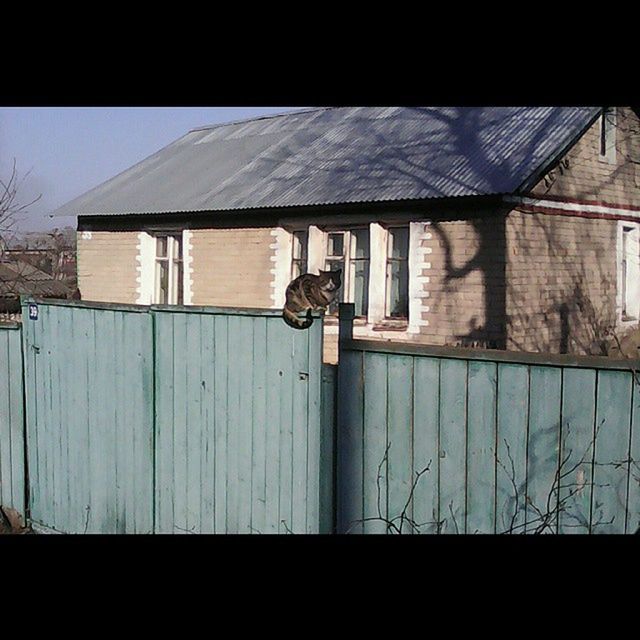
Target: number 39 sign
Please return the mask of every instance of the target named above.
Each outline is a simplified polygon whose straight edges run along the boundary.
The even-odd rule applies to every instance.
[[[32,320],[37,320],[38,318],[38,306],[35,304],[29,304],[28,308],[29,318]]]

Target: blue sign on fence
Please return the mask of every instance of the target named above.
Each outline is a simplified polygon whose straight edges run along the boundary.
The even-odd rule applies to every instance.
[[[29,314],[29,318],[33,320],[37,320],[38,318],[38,306],[35,304],[29,304],[29,308],[28,310]]]

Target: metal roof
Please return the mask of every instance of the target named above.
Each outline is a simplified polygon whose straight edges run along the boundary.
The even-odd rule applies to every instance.
[[[198,212],[437,198],[512,193],[569,147],[601,111],[596,107],[340,107],[315,109],[195,129],[153,155],[56,210],[55,216]]]

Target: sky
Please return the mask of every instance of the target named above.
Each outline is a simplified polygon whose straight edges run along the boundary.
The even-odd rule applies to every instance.
[[[49,214],[55,209],[135,164],[197,127],[293,110],[301,107],[270,107],[0,107],[0,180],[8,180],[15,159],[20,186],[17,198],[20,204],[26,204],[41,196],[22,213],[13,228],[25,231],[37,231],[76,225],[76,218],[50,218]]]

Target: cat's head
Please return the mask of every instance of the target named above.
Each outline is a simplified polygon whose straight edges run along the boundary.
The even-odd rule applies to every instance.
[[[339,269],[335,271],[325,271],[319,270],[319,283],[322,289],[329,291],[337,290],[342,284],[341,279],[342,269]]]

